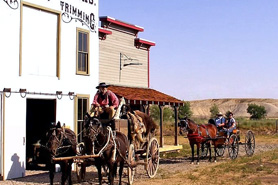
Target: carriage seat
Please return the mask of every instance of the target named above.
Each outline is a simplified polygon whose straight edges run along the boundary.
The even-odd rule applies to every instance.
[[[240,130],[236,129],[234,129],[233,132],[233,134],[240,134]]]
[[[119,106],[118,106],[117,110],[116,110],[114,115],[112,119],[116,119],[116,120],[120,119],[120,115],[122,106],[125,104],[125,100],[123,96],[120,100]]]

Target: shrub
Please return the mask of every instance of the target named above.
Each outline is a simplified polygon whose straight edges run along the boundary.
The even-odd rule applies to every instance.
[[[265,107],[263,106],[258,105],[254,104],[248,104],[247,113],[248,113],[252,116],[249,118],[254,119],[261,119],[265,118],[267,112],[266,111]]]

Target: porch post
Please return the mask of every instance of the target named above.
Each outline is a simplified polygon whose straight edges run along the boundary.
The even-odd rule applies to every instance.
[[[164,106],[160,105],[159,104],[160,114],[160,147],[163,147],[163,110]]]
[[[178,144],[178,107],[176,106],[174,106],[175,121],[174,125],[175,123],[175,141],[174,145],[177,146]]]

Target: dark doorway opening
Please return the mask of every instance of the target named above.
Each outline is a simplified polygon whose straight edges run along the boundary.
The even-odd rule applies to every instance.
[[[26,126],[26,160],[27,166],[26,164],[26,169],[34,169],[38,167],[37,164],[39,163],[43,163],[42,159],[40,159],[40,156],[36,153],[36,149],[34,145],[36,143],[40,140],[43,140],[45,136],[47,131],[50,127],[52,122],[56,122],[56,100],[36,99],[27,99],[27,105]]]

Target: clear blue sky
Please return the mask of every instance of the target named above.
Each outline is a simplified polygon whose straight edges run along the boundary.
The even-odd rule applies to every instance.
[[[99,0],[99,16],[108,16],[133,24],[144,27],[144,32],[140,32],[138,37],[156,42],[156,46],[151,47],[150,56],[150,87],[182,100],[193,100],[227,98],[278,98],[278,0],[158,0]]]

